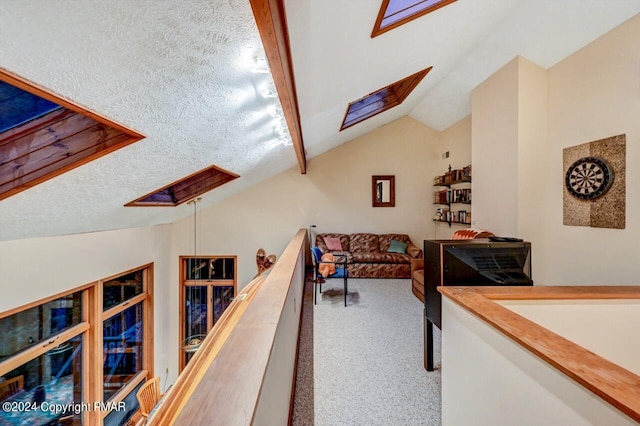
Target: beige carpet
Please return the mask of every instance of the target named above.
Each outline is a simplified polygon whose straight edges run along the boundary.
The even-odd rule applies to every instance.
[[[349,279],[348,307],[343,307],[342,280],[334,279],[324,285],[325,290],[313,310],[312,362],[306,366],[313,369],[313,392],[307,392],[313,401],[313,424],[318,426],[331,425],[440,425],[440,331],[434,328],[436,372],[427,372],[423,366],[423,306],[410,291],[410,280],[380,279]],[[299,416],[294,424],[312,424],[308,413],[306,420]]]

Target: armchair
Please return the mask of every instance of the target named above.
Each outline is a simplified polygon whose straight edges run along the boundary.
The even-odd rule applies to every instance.
[[[313,279],[314,285],[314,304],[317,304],[317,290],[320,285],[320,293],[322,293],[322,284],[325,278],[320,270],[321,265],[331,265],[335,266],[335,271],[325,276],[328,278],[343,278],[344,282],[344,306],[347,307],[348,279],[347,260],[346,255],[332,254],[333,258],[341,258],[341,260],[322,260],[323,254],[321,249],[317,247],[313,247],[311,250],[314,269]]]
[[[149,415],[162,396],[160,392],[160,379],[156,376],[149,380],[143,385],[140,388],[137,392],[136,396],[139,403],[142,416],[147,419]]]

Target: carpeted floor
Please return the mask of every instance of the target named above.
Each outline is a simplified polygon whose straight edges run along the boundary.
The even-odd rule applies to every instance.
[[[314,424],[318,426],[331,425],[440,425],[440,332],[434,328],[436,371],[429,373],[423,367],[423,305],[410,293],[410,280],[376,279],[349,279],[348,307],[343,307],[342,280],[330,280],[323,286],[325,291],[312,311],[313,336],[306,335],[303,324],[298,375],[307,377],[307,381],[298,382],[293,425]],[[310,392],[309,372],[304,369],[313,369],[313,391]],[[311,401],[313,401],[313,423],[309,412]],[[305,309],[303,316],[309,316],[311,309]],[[314,353],[310,363],[307,357],[310,351]],[[314,305],[305,298],[306,307]],[[298,399],[306,401],[299,405]]]

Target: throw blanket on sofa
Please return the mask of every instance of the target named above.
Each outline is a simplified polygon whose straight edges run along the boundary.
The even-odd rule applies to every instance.
[[[318,269],[322,276],[325,278],[328,276],[336,273],[336,269],[335,264],[331,263],[320,263]],[[326,253],[321,256],[321,261],[331,262],[335,261],[335,257],[330,253]]]

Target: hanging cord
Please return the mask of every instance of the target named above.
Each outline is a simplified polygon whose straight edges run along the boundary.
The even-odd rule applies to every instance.
[[[194,251],[193,249],[194,257],[194,261],[197,256],[197,205],[201,200],[200,196],[199,198],[195,198],[188,202],[188,204],[193,204],[194,210],[193,230],[194,238]]]

